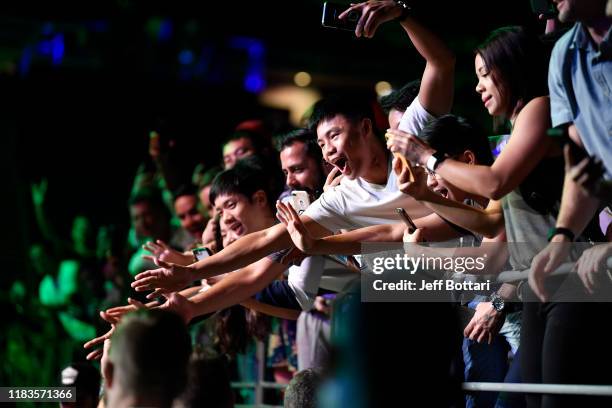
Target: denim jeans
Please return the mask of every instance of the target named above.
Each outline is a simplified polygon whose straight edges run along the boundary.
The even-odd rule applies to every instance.
[[[479,343],[464,337],[462,346],[463,352],[465,381],[470,382],[516,382],[517,379],[506,378],[509,371],[508,351],[512,351],[514,357],[518,350],[520,338],[520,312],[508,314],[499,334],[494,337],[491,344]],[[466,408],[500,408],[504,407],[513,408],[524,406],[522,397],[517,399],[511,398],[498,398],[498,392],[477,392],[466,395]],[[518,364],[518,359],[513,358],[512,365]],[[516,373],[516,370],[509,370]]]

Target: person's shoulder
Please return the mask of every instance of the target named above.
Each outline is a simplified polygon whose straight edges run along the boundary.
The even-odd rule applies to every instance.
[[[551,58],[554,59],[559,58],[569,50],[574,42],[581,29],[581,23],[576,23],[562,35],[559,38],[555,43],[552,52]]]

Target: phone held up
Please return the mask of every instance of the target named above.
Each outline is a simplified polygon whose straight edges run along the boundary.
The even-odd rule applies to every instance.
[[[196,261],[199,261],[206,258],[207,257],[212,255],[211,251],[208,248],[204,247],[199,247],[201,248],[196,248],[192,250],[192,252]]]
[[[348,9],[349,5],[330,2],[325,2],[323,5],[322,26],[326,27],[351,31],[354,31],[361,16],[361,12],[354,10],[349,12],[344,19],[339,19],[338,16]]]
[[[407,213],[403,208],[400,207],[395,209],[398,215],[402,218],[403,222],[407,225],[411,234],[417,229],[417,227]]]
[[[296,190],[291,192],[291,195],[283,199],[283,201],[285,204],[289,203],[295,210],[300,216],[310,204],[310,194],[306,191]]]

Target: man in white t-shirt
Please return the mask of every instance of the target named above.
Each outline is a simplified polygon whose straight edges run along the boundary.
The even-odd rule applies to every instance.
[[[324,159],[342,172],[343,179],[339,186],[325,193],[310,206],[302,218],[311,235],[317,237],[326,236],[342,228],[348,229],[397,222],[395,207],[404,207],[418,225],[431,233],[454,234],[453,230],[435,214],[427,215],[428,211],[414,200],[398,191],[394,173],[390,170],[391,154],[376,133],[374,117],[371,106],[366,102],[353,99],[324,99],[315,105],[310,122],[310,128],[316,131],[318,143],[322,149]],[[140,274],[132,285],[139,291],[158,289],[148,296],[153,297],[160,293],[180,290],[193,280],[209,277],[241,268],[240,272],[229,275],[209,290],[190,299],[182,310],[186,318],[218,310],[248,298],[252,290],[249,285],[275,279],[274,263],[267,255],[292,246],[291,240],[283,225],[279,225],[245,236],[220,252],[188,267],[174,265]],[[400,22],[418,51],[427,61],[418,95],[403,115],[399,128],[413,134],[418,134],[428,120],[449,111],[452,104],[454,57],[442,42],[408,16]],[[377,24],[395,19],[402,11],[389,1],[388,7],[369,11]],[[388,236],[387,240],[401,240],[401,236],[396,237]]]

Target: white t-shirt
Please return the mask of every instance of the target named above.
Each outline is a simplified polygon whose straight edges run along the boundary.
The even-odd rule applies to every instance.
[[[334,233],[342,229],[351,230],[374,225],[396,223],[401,221],[395,211],[396,207],[403,207],[412,219],[429,215],[431,211],[411,197],[398,190],[396,173],[391,169],[391,163],[389,163],[388,179],[385,185],[379,185],[368,182],[359,177],[352,180],[344,178],[339,186],[328,190],[307,208],[304,214]],[[423,108],[417,97],[404,113],[400,122],[399,129],[417,136],[425,125],[434,117]]]
[[[291,266],[288,271],[288,283],[295,295],[298,302],[303,310],[311,310],[319,288],[336,292],[340,292],[347,288],[352,281],[359,278],[359,274],[344,267],[334,261],[322,256],[311,256],[304,259],[300,265]]]

